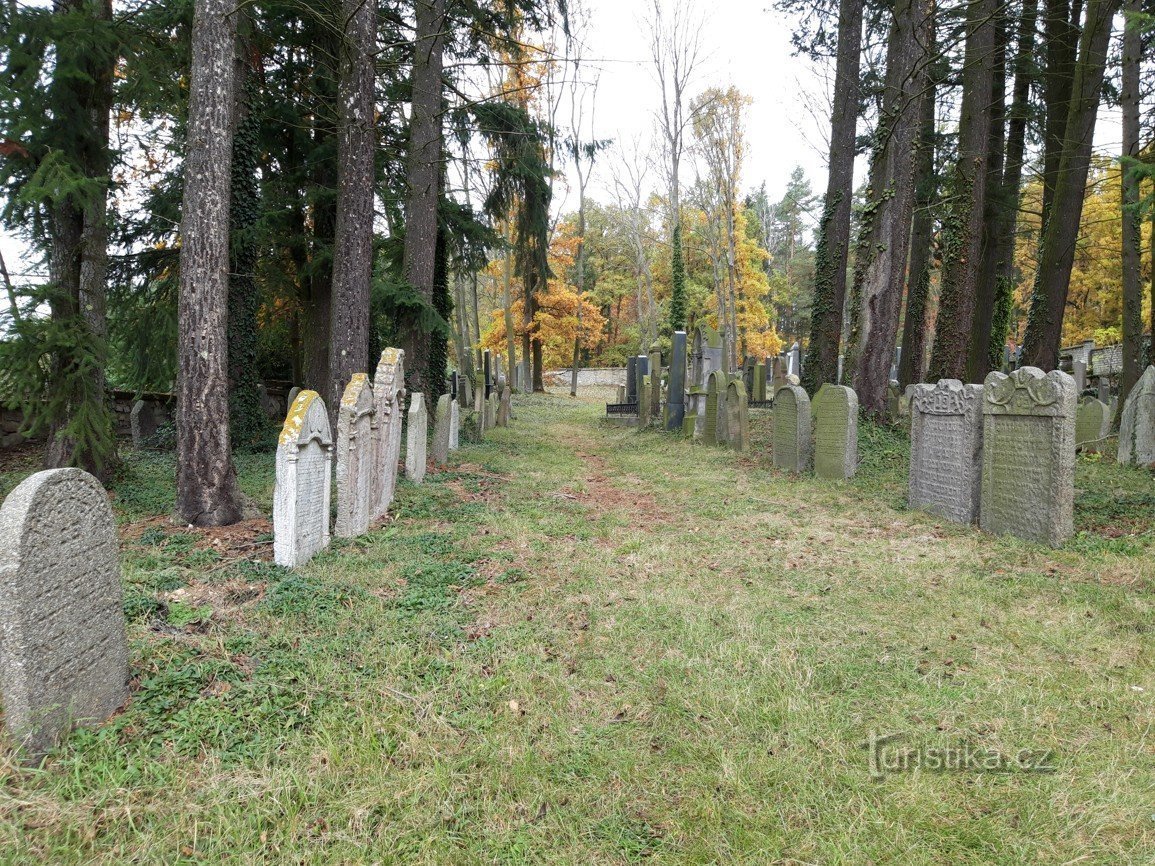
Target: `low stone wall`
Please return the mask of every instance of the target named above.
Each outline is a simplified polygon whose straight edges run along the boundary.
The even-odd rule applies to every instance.
[[[578,387],[624,385],[626,381],[626,368],[584,368],[578,370]],[[543,378],[547,387],[568,387],[571,383],[572,370],[568,369],[545,371]]]
[[[112,406],[114,418],[114,432],[117,437],[131,438],[131,416],[132,408],[137,399],[141,399],[153,409],[154,415],[160,423],[166,423],[172,419],[174,400],[173,395],[162,393],[148,393],[137,395],[134,391],[112,391]],[[24,421],[24,413],[19,410],[2,409],[0,413],[0,448],[12,448],[41,437],[26,438],[20,431]]]

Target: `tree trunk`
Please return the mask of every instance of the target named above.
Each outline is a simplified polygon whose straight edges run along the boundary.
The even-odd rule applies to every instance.
[[[503,288],[503,312],[506,331],[506,343],[508,376],[511,389],[517,381],[515,371],[517,361],[516,338],[512,305],[512,285],[514,266],[513,259],[512,238],[510,238],[510,246],[507,250],[504,259]]]
[[[1023,350],[1024,363],[1049,371],[1057,367],[1063,320],[1085,192],[1098,105],[1100,100],[1113,17],[1120,7],[1120,0],[1090,0],[1081,42],[1062,155],[1060,160],[1051,213],[1044,224]]]
[[[1051,211],[1068,120],[1079,40],[1079,24],[1083,0],[1045,0],[1044,9],[1043,37],[1045,70],[1042,77],[1042,94],[1045,113],[1043,169],[1043,204],[1042,219],[1044,226]]]
[[[959,130],[958,158],[951,176],[952,203],[946,218],[939,310],[929,374],[931,382],[943,378],[965,379],[971,332],[974,324],[986,198],[991,122],[991,102],[995,38],[995,0],[970,0],[967,11],[962,103]]]
[[[834,382],[836,378],[846,295],[846,276],[851,216],[862,28],[863,0],[839,0],[838,43],[829,150],[828,184],[815,254],[815,276],[810,337],[803,374],[804,387],[813,395],[823,383]]]
[[[1122,218],[1123,367],[1119,391],[1119,403],[1123,403],[1143,370],[1143,339],[1139,196],[1139,178],[1128,160],[1138,158],[1140,150],[1140,70],[1142,39],[1139,22],[1136,17],[1141,10],[1141,0],[1126,0],[1124,9],[1127,15],[1123,39],[1120,103],[1122,111]]]
[[[926,51],[934,31],[931,0],[896,0],[888,48],[883,107],[876,136],[867,240],[856,255],[855,278],[859,310],[856,322],[858,350],[853,379],[860,405],[867,415],[883,421],[887,411],[887,388],[892,364],[906,272],[915,190],[915,142],[920,123],[920,93],[927,85],[930,56]]]
[[[933,76],[928,75],[919,108],[919,133],[915,159],[915,201],[910,244],[911,248],[907,280],[907,295],[898,378],[902,388],[922,381],[924,376],[927,321],[926,308],[929,293],[931,258],[934,240],[934,217],[933,206],[937,191],[937,178],[935,162],[936,127],[936,83]],[[935,52],[934,41],[928,41],[928,54],[933,56]]]
[[[187,151],[184,172],[184,197],[181,226],[178,373],[177,470],[177,510],[182,519],[199,527],[233,524],[242,516],[232,459],[229,420],[226,336],[228,293],[230,183],[234,99],[235,5],[227,0],[197,0],[194,15]]]
[[[432,303],[443,139],[442,120],[444,30],[445,24],[445,0],[415,0],[416,29],[413,60],[410,131],[406,165],[406,194],[403,269],[404,280],[425,300]],[[416,391],[427,387],[431,338],[416,318],[401,324],[401,343],[406,353],[406,373]]]
[[[332,427],[336,429],[336,414],[345,386],[354,374],[367,371],[369,363],[369,312],[373,254],[375,125],[374,64],[376,49],[376,4],[359,0],[343,0],[342,13],[345,29],[340,56],[338,90],[339,125],[338,129],[337,206],[334,247],[329,340],[329,373],[325,397]]]

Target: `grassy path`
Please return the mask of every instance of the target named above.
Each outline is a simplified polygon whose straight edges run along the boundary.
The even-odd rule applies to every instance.
[[[902,453],[892,438],[871,442],[860,477],[848,485],[789,479],[770,470],[766,460],[599,424],[597,404],[538,397],[518,402],[515,425],[459,452],[454,470],[400,489],[395,519],[354,543],[338,545],[295,574],[252,559],[265,540],[261,523],[211,541],[146,516],[166,506],[144,495],[167,470],[162,460],[136,464],[117,492],[125,527],[135,684],[130,707],[101,731],[77,733],[41,773],[0,764],[0,860],[83,862],[715,863],[1155,863],[1155,559],[1145,538],[1087,536],[1057,552],[952,526],[901,509]],[[865,743],[874,734],[900,734],[893,749],[964,748],[1045,757],[1051,772],[907,771],[872,778]],[[241,466],[246,489],[264,506],[271,497],[271,468],[265,459]],[[1146,501],[1150,477],[1123,477],[1110,500]],[[1095,494],[1086,494],[1083,524],[1106,520]]]

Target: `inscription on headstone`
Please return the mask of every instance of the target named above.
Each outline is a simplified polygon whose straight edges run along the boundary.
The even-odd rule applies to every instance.
[[[911,421],[911,454],[909,476],[909,503],[911,507],[926,510],[958,523],[969,524],[978,518],[980,499],[982,434],[982,385],[964,385],[960,380],[944,379],[935,385],[923,384],[914,386],[910,403]]]
[[[338,537],[351,538],[366,532],[372,519],[372,478],[376,433],[376,420],[371,383],[366,374],[358,373],[353,376],[344,391],[338,412],[337,461],[337,514],[334,531]]]
[[[801,473],[809,470],[812,456],[811,407],[809,398],[805,390],[799,386],[787,384],[778,389],[774,396],[772,457],[775,467],[794,473]]]
[[[0,506],[0,686],[5,724],[27,761],[36,763],[72,725],[100,724],[128,699],[128,672],[122,590],[115,521],[105,492],[95,478],[77,468],[37,472],[20,483]]]
[[[396,348],[386,348],[381,354],[373,382],[374,402],[377,426],[373,475],[374,503],[373,516],[378,517],[386,513],[392,502],[395,490],[400,456],[403,421],[404,379],[404,351]]]
[[[993,371],[985,380],[983,399],[983,443],[980,522],[982,529],[998,534],[1009,534],[1054,546],[1062,544],[1072,533],[1075,453],[1074,434],[1077,394],[1074,379],[1062,371],[1046,373],[1027,365],[1008,375]]]
[[[720,370],[714,370],[707,381],[703,425],[702,441],[709,445],[725,443],[725,421],[724,417],[727,381],[725,374]]]
[[[274,528],[274,559],[277,564],[291,568],[301,565],[330,543],[329,518],[330,514],[332,441],[327,412],[323,401],[315,391],[306,390],[299,393],[285,420],[277,447],[273,518]]]
[[[814,470],[817,477],[828,479],[847,479],[854,476],[857,466],[857,429],[858,401],[857,396],[851,388],[827,383],[821,387],[813,402],[812,409],[814,416]]]

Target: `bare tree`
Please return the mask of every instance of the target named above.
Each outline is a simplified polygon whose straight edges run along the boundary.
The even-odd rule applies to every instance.
[[[641,156],[642,148],[639,140],[634,139],[628,152],[623,146],[618,148],[619,157],[611,166],[612,189],[616,206],[616,213],[623,224],[624,233],[629,239],[639,310],[639,329],[644,350],[658,338],[657,311],[652,273],[648,251],[651,245],[650,218],[644,205],[646,181],[649,169],[648,164]]]
[[[1139,378],[1143,365],[1143,338],[1141,264],[1141,236],[1139,206],[1139,179],[1130,161],[1138,158],[1140,151],[1140,70],[1142,43],[1139,17],[1141,0],[1126,0],[1125,9],[1127,16],[1123,38],[1121,103],[1122,111],[1122,206],[1123,368],[1119,394],[1121,404]]]
[[[578,244],[576,252],[576,326],[572,362],[570,396],[577,396],[578,370],[582,340],[582,310],[585,287],[586,250],[585,245],[586,221],[586,192],[598,152],[603,145],[595,137],[595,114],[597,93],[600,76],[596,75],[591,83],[582,82],[580,78],[581,54],[574,57],[574,73],[570,81],[571,137],[567,143],[570,156],[573,162],[578,185]],[[587,138],[586,105],[587,96],[589,101],[588,137]]]

